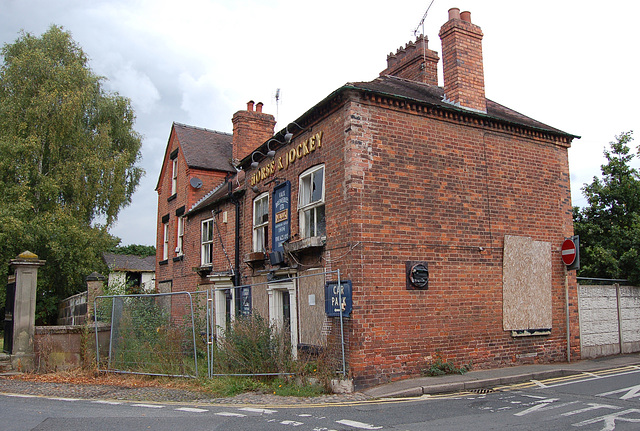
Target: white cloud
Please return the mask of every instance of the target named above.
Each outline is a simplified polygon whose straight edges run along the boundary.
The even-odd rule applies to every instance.
[[[144,136],[143,167],[148,171],[130,207],[123,211],[114,232],[126,243],[155,244],[156,195],[154,189],[172,121],[231,132],[231,116],[251,99],[265,103],[264,111],[276,115],[275,90],[280,87],[279,127],[293,120],[346,82],[372,80],[386,65],[386,54],[409,42],[430,1],[408,0],[401,2],[326,0],[320,3],[291,0],[187,0],[177,3],[171,0],[109,0],[87,2],[83,0],[0,0],[0,42],[14,42],[21,28],[39,35],[51,24],[63,25],[90,56],[93,69],[110,80],[109,87],[132,99],[137,115],[137,128]],[[487,97],[549,125],[582,136],[569,151],[574,204],[581,202],[580,186],[599,174],[603,148],[618,134],[631,129],[640,130],[637,102],[640,98],[640,85],[636,78],[631,41],[640,40],[640,27],[633,21],[640,11],[640,3],[632,2],[611,2],[594,9],[577,0],[554,1],[541,0],[534,4],[509,0],[459,0],[452,2],[435,1],[424,24],[431,49],[441,52],[438,31],[447,18],[447,8],[455,6],[472,11],[472,21],[482,27],[485,75]]]

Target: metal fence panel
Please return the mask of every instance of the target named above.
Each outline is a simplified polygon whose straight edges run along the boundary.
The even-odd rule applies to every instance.
[[[132,295],[107,295],[97,297],[94,302],[96,325],[96,356],[99,371],[107,372],[189,377],[230,375],[259,376],[292,375],[314,371],[322,367],[328,374],[346,374],[344,327],[345,318],[340,311],[336,317],[329,317],[325,312],[326,286],[329,281],[341,283],[340,272],[314,269],[273,277],[264,276],[264,281],[242,286],[229,286],[221,288],[208,288],[198,291]],[[97,327],[110,327],[110,337],[98,337]],[[247,298],[251,298],[252,308],[246,305]],[[342,305],[342,296],[336,300]]]
[[[196,333],[197,328],[192,294],[187,292],[175,292],[173,293],[129,295],[110,295],[97,297],[94,302],[95,317],[98,323],[108,324],[111,330],[107,348],[101,344],[96,326],[96,355],[98,371],[165,376],[198,377],[198,359],[205,356],[198,353]],[[181,315],[172,313],[173,308],[182,308],[186,312]],[[99,355],[104,351],[108,352],[106,357]]]
[[[247,285],[210,289],[207,300],[208,376],[233,375],[256,376],[292,375],[321,361],[335,368],[336,372],[346,375],[344,330],[343,323],[345,316],[340,312],[338,317],[330,318],[325,314],[325,285],[329,280],[340,282],[340,271],[315,270],[275,277],[265,277],[264,281]],[[253,305],[250,316],[242,312],[244,308],[238,299],[250,288]]]

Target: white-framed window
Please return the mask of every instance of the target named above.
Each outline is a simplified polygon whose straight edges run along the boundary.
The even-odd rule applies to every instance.
[[[321,236],[326,235],[325,206],[324,181],[324,165],[320,165],[309,169],[300,175],[298,199],[298,205],[300,232],[302,238]]]
[[[253,252],[266,252],[268,241],[268,225],[269,203],[269,193],[264,193],[253,200]]]
[[[203,266],[212,265],[213,251],[213,240],[214,220],[215,219],[212,218],[202,221],[201,238],[201,265]]]
[[[163,223],[163,260],[167,260],[169,255],[169,226],[168,222],[164,222],[166,223]]]
[[[177,187],[178,167],[178,162],[177,157],[172,160],[172,174],[171,191],[171,195],[173,195],[177,193]]]
[[[178,217],[177,222],[177,233],[176,250],[175,250],[177,255],[179,256],[184,254],[183,246],[184,242],[184,217]]]

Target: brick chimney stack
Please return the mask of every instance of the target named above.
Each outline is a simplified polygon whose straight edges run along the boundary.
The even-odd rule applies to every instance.
[[[484,85],[482,46],[481,42],[483,35],[481,28],[471,23],[470,12],[462,12],[457,8],[451,8],[449,12],[449,19],[442,27],[439,33],[442,43],[444,92],[445,99],[454,104],[462,107],[486,113],[486,103]]]
[[[379,74],[382,76],[389,75],[433,85],[438,85],[437,72],[437,64],[439,60],[438,52],[428,49],[428,40],[424,35],[420,35],[415,42],[409,42],[404,48],[400,47],[395,54],[391,53],[387,56],[387,68]]]
[[[232,116],[233,130],[232,142],[233,148],[232,156],[234,160],[241,160],[248,156],[258,147],[268,139],[273,136],[276,122],[274,116],[262,112],[263,103],[259,102],[255,106],[254,112],[254,101],[247,102],[247,110],[237,112]]]

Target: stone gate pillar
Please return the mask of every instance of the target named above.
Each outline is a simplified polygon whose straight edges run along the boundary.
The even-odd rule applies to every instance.
[[[87,291],[88,291],[87,298],[87,315],[86,322],[89,323],[93,322],[94,310],[93,311],[94,302],[95,298],[104,294],[104,282],[106,279],[106,277],[96,272],[92,272],[89,276],[86,277]]]
[[[38,267],[45,265],[45,260],[39,260],[37,255],[28,251],[25,251],[9,262],[14,271],[15,277],[15,294],[13,318],[13,335],[12,364],[14,370],[25,371],[32,371],[34,367],[34,337],[37,281]]]

